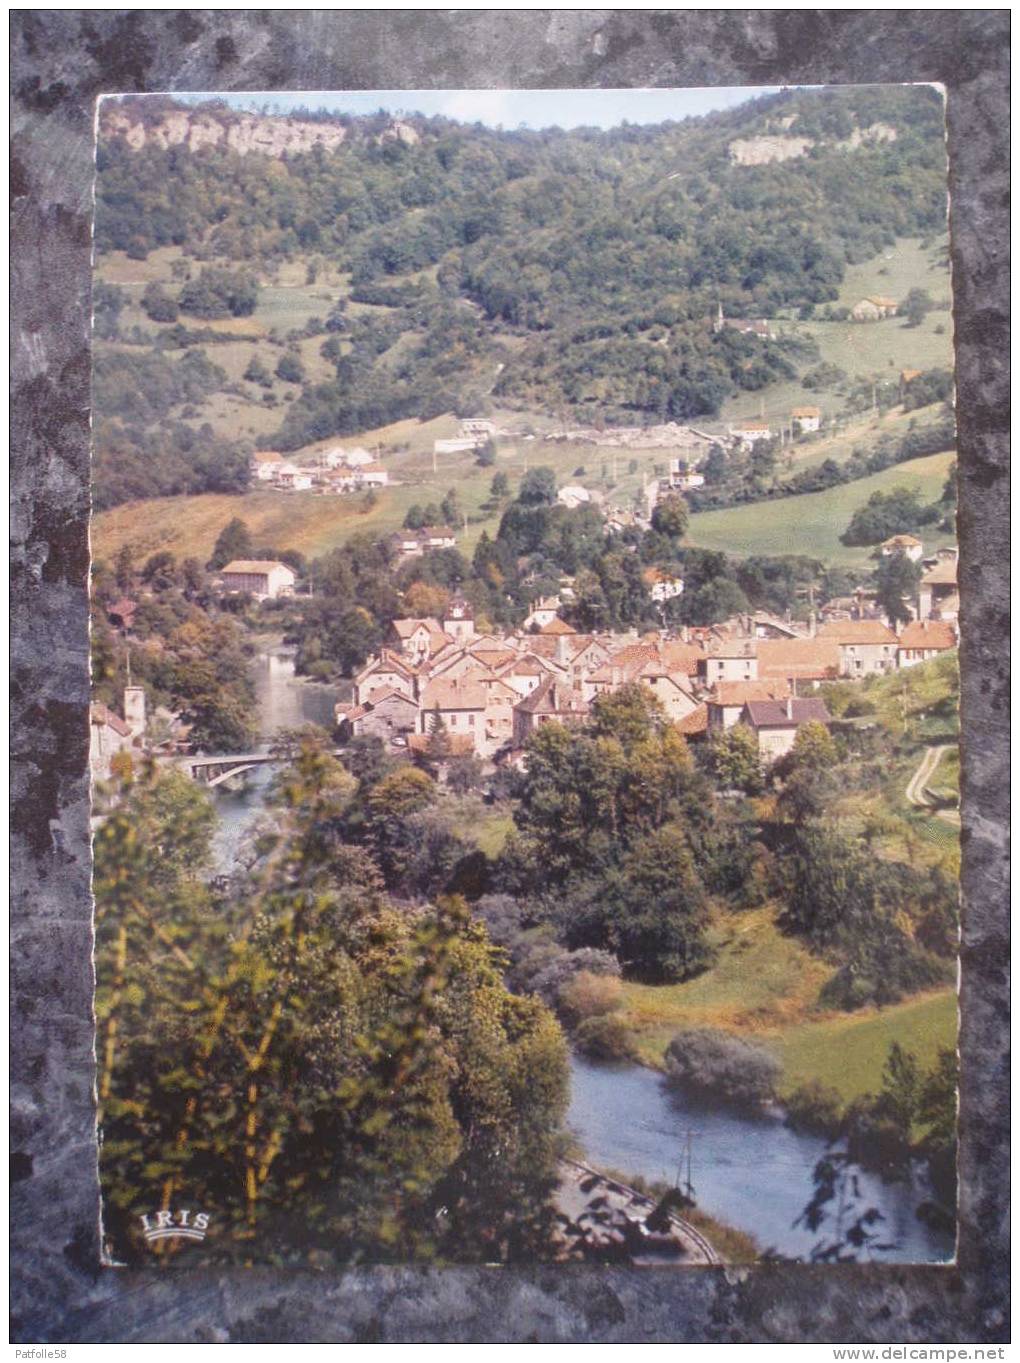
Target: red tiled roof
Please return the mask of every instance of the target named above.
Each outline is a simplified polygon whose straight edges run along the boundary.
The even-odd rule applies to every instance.
[[[132,732],[130,728],[123,719],[110,710],[104,704],[96,702],[90,706],[90,719],[93,724],[106,726],[111,728],[122,737],[130,737]]]
[[[789,689],[786,680],[777,678],[772,680],[752,680],[720,681],[715,683],[707,698],[709,704],[724,707],[741,706],[750,701],[769,700],[787,696]]]
[[[805,639],[764,639],[758,641],[758,663],[759,679],[767,681],[782,678],[794,678],[802,680],[824,680],[838,675],[840,663],[838,640],[818,637]],[[852,622],[841,621],[834,623],[844,624]]]
[[[427,685],[422,696],[422,711],[428,711],[437,707],[441,710],[483,710],[486,706],[487,695],[485,687],[479,681],[466,681],[458,678],[450,679],[438,678]]]
[[[700,662],[705,658],[705,651],[700,644],[677,641],[670,641],[660,644],[660,653],[664,663],[671,671],[684,672],[690,675],[696,675]]]
[[[895,633],[880,620],[832,620],[825,623],[818,629],[818,637],[822,639],[832,639],[841,644],[889,644],[898,642]]]
[[[556,714],[562,713],[583,714],[590,708],[588,704],[573,688],[551,677],[543,682],[528,696],[519,702],[515,709],[524,713],[533,713]]]
[[[363,707],[369,710],[375,709],[384,702],[394,698],[411,708],[417,713],[417,702],[406,694],[392,687],[389,687],[370,693]]]
[[[675,722],[674,727],[684,736],[694,736],[706,732],[708,725],[708,705],[702,704],[679,720]]]
[[[576,634],[576,630],[560,618],[556,617],[540,628],[539,633],[543,635],[572,635]]]
[[[929,570],[921,577],[922,584],[929,585],[952,585],[957,583],[957,563],[955,558],[942,558]]]
[[[901,648],[927,650],[945,650],[955,648],[957,641],[955,632],[950,622],[933,620],[913,621],[904,627],[900,635],[899,643]]]
[[[227,564],[221,571],[221,575],[237,574],[252,575],[262,575],[267,574],[273,570],[282,568],[296,577],[295,571],[287,565],[278,561],[262,560],[234,560]]]

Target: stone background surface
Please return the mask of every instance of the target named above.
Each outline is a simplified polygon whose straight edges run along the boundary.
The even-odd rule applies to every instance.
[[[12,1246],[14,1341],[652,1342],[657,1341],[1002,1341],[1007,1336],[1007,1046],[1008,308],[1008,13],[1002,10],[856,11],[44,11],[13,14],[12,683],[13,917]],[[962,974],[961,1231],[957,1268],[760,1266],[752,1270],[368,1269],[329,1275],[267,1271],[131,1273],[99,1268],[96,1152],[92,1113],[93,1047],[87,772],[87,620],[89,416],[90,221],[94,100],[103,91],[715,85],[925,80],[946,85],[960,426],[965,851]]]

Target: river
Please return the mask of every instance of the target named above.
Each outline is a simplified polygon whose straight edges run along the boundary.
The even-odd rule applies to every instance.
[[[671,1184],[686,1177],[686,1149],[690,1132],[692,1182],[699,1207],[717,1219],[752,1234],[762,1249],[770,1248],[784,1256],[807,1257],[820,1236],[794,1224],[813,1193],[812,1170],[826,1148],[822,1139],[792,1132],[777,1115],[756,1120],[730,1111],[707,1107],[670,1091],[656,1072],[633,1064],[600,1065],[574,1055],[568,1124],[592,1165]],[[334,703],[346,695],[341,689],[295,679],[293,652],[279,645],[267,647],[253,662],[263,748],[276,730],[311,722],[331,727]],[[884,1183],[876,1175],[859,1174],[863,1205],[876,1207],[885,1219],[877,1228],[891,1247],[872,1256],[890,1262],[945,1262],[953,1257],[953,1237],[930,1230],[914,1215],[921,1191],[908,1183]],[[264,766],[251,773],[242,791],[214,790],[221,821],[215,845],[218,864],[225,870],[262,810],[270,769]]]

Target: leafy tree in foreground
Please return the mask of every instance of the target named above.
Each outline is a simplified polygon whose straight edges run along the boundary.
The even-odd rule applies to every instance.
[[[100,1082],[103,1111],[102,1167],[113,1253],[129,1263],[150,1259],[137,1220],[138,1209],[201,1207],[213,1218],[205,1245],[189,1247],[189,1261],[342,1262],[417,1258],[493,1262],[532,1257],[548,1250],[558,1127],[566,1102],[566,1054],[561,1031],[541,1002],[507,994],[488,938],[455,897],[415,911],[398,910],[384,897],[372,859],[344,839],[344,824],[357,784],[311,734],[297,734],[284,744],[292,760],[275,785],[276,828],[262,840],[260,860],[228,909],[209,914],[200,874],[209,826],[197,813],[182,825],[195,831],[177,847],[183,801],[207,800],[183,778],[154,775],[130,791],[103,827],[97,857],[99,1008],[105,1034]],[[168,778],[191,788],[168,797]],[[405,804],[394,787],[383,802]]]

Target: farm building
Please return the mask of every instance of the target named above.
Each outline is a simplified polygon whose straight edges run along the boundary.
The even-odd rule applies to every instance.
[[[249,593],[258,600],[273,599],[292,593],[297,579],[295,571],[286,564],[277,561],[261,560],[233,560],[224,567],[220,575],[224,589],[231,593]]]

